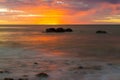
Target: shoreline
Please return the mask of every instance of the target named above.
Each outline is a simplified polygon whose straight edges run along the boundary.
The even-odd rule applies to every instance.
[[[9,57],[11,57],[6,55],[8,58],[8,59],[1,60],[3,59],[1,57],[0,61],[2,65],[3,64],[4,65],[0,66],[0,70],[2,71],[6,70],[11,73],[0,73],[0,79],[3,80],[4,80],[5,76],[7,78],[13,78],[15,80],[22,78],[24,79],[27,78],[29,80],[41,80],[45,77],[40,78],[35,76],[37,74],[43,72],[47,73],[50,76],[44,80],[64,80],[79,80],[81,78],[83,80],[118,80],[120,79],[119,77],[120,75],[120,62],[112,61],[114,62],[108,61],[104,61],[93,59],[89,59],[71,58],[67,58],[57,57],[41,55],[41,57],[39,56],[37,57],[34,55],[39,53],[28,51],[29,50],[18,49],[14,49],[13,52],[12,51],[12,49],[10,49],[11,53],[15,52],[17,52],[17,55],[15,55],[20,57],[18,58],[14,58],[14,57],[9,58]],[[106,77],[106,79],[102,79],[102,77]],[[23,54],[20,54],[21,53]],[[111,79],[112,78],[114,79]]]

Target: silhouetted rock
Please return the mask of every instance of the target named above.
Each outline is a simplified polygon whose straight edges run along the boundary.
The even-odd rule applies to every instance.
[[[47,78],[49,75],[46,73],[40,73],[35,76],[39,77],[43,77]]]
[[[55,28],[49,28],[45,30],[47,31],[45,32],[56,32]]]
[[[108,32],[104,31],[98,30],[100,31],[96,31],[97,34],[106,34]]]
[[[62,28],[58,28],[57,27],[56,32],[64,32],[66,31]]]
[[[74,31],[70,28],[68,28],[64,30],[66,31],[64,32],[72,32]]]
[[[68,32],[72,32],[74,31],[70,28],[65,29],[63,28],[47,28],[45,32],[50,32],[59,33]]]

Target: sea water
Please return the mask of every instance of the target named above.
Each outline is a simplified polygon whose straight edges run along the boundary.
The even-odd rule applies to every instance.
[[[13,25],[5,26],[0,26],[0,70],[7,70],[11,72],[8,74],[4,73],[0,75],[0,79],[4,79],[6,77],[11,77],[16,79],[24,76],[25,75],[31,80],[39,80],[35,75],[38,73],[43,72],[48,73],[50,77],[46,79],[49,80],[119,80],[120,72],[120,25],[57,25],[59,26],[53,25],[49,26],[45,25]],[[72,28],[74,32],[54,33],[47,33],[46,34],[45,29],[51,27],[56,28],[60,27],[65,28]],[[73,70],[76,67],[81,65],[94,66],[98,65],[103,67],[103,70],[100,71],[90,70],[85,71]],[[103,30],[107,32],[107,34],[97,34],[95,33],[99,30]],[[109,66],[106,65],[110,62],[114,64],[115,65]],[[36,61],[39,65],[35,65]]]

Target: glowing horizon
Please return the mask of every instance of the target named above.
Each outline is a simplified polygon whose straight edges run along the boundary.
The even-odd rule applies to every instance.
[[[107,1],[105,0],[98,1],[100,0],[91,0],[91,2],[88,0],[51,0],[25,0],[27,1],[21,0],[1,0],[0,3],[0,24],[39,24],[50,25],[67,24],[120,24],[120,1],[116,0],[112,1],[112,0]]]

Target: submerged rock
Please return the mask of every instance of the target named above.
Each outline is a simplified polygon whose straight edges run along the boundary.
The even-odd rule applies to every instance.
[[[4,71],[0,70],[0,73],[4,73]]]
[[[46,73],[40,73],[35,76],[40,77],[45,77],[46,78],[50,76]]]
[[[84,69],[84,67],[83,66],[79,66],[78,69]]]
[[[100,66],[79,66],[73,69],[74,70],[82,70],[80,69],[87,70],[102,70],[102,67]]]
[[[9,71],[5,70],[0,70],[0,73],[11,73]]]
[[[36,65],[39,63],[35,62],[33,63]]]

